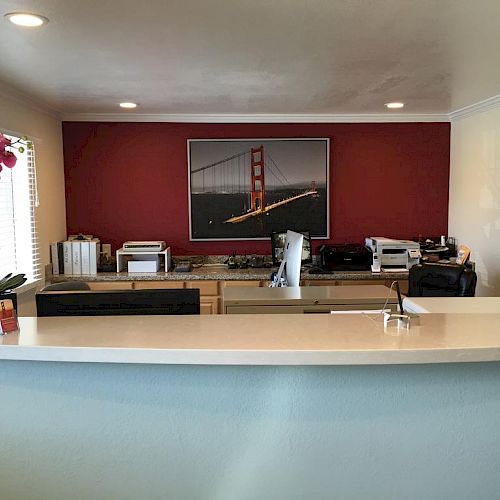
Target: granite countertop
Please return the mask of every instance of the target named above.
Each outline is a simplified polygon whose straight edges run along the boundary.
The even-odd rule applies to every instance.
[[[206,265],[195,268],[189,273],[166,272],[148,273],[108,272],[95,275],[54,275],[47,279],[52,282],[75,281],[160,281],[164,280],[171,281],[212,280],[269,280],[272,272],[278,270],[274,268],[229,269],[223,265]],[[301,274],[301,280],[375,280],[408,279],[408,273],[373,273],[369,271],[340,271],[332,273],[316,274],[310,274],[306,271]]]

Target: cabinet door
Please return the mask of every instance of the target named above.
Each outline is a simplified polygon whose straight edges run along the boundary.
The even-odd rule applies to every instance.
[[[149,289],[175,289],[184,288],[184,281],[171,281],[165,280],[163,281],[138,281],[134,282],[134,289],[138,290]]]
[[[129,290],[133,289],[133,282],[129,281],[110,281],[96,282],[90,281],[92,282],[87,282],[91,290]]]
[[[224,281],[223,284],[224,287],[259,287],[263,286],[261,281],[253,280],[238,280],[232,281]]]
[[[338,280],[304,280],[303,282],[303,286],[337,286],[342,283]]]
[[[198,288],[200,291],[200,296],[218,296],[219,294],[218,281],[192,280],[194,281],[186,281],[186,288]]]
[[[213,315],[219,313],[219,299],[216,297],[201,296],[200,301],[200,315]]]

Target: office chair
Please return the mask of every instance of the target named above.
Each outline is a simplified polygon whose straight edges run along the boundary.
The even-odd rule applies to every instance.
[[[84,282],[76,281],[69,281],[67,282],[63,282],[50,284],[44,287],[41,291],[63,291],[84,290],[91,290],[88,284]]]
[[[409,270],[409,283],[408,296],[413,297],[471,297],[475,295],[475,291],[477,280],[477,276],[474,271],[464,266],[452,264],[430,263],[416,264]]]

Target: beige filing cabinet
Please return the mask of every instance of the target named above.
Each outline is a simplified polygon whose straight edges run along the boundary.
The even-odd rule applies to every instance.
[[[240,287],[224,288],[223,295],[224,313],[231,314],[290,313],[294,314],[313,313],[329,313],[333,311],[381,309],[388,300],[386,308],[397,310],[397,294],[382,285],[373,285],[357,286],[352,286],[293,287],[275,288],[258,288]]]

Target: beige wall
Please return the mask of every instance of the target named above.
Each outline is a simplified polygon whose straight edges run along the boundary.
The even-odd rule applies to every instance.
[[[21,97],[10,97],[0,92],[0,128],[14,133],[24,134],[34,138],[35,142],[37,176],[40,205],[37,211],[37,224],[42,267],[50,261],[49,243],[53,241],[64,239],[66,235],[66,227],[63,162],[62,131],[60,118],[24,103]],[[20,306],[19,311],[21,315],[34,315],[34,293],[27,292],[18,298]]]
[[[465,244],[471,248],[471,259],[476,262],[476,270],[478,274],[478,283],[476,295],[485,296],[500,296],[500,107],[492,109],[453,121],[451,129],[451,156],[449,222],[449,234],[456,237],[459,243]]]

